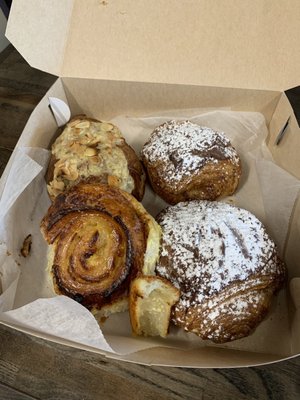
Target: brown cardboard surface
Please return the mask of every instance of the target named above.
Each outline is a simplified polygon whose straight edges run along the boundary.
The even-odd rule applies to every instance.
[[[296,86],[299,82],[300,51],[299,47],[300,25],[300,5],[298,0],[275,1],[269,0],[190,0],[186,1],[162,0],[110,0],[106,1],[90,0],[83,5],[82,0],[55,0],[44,2],[33,0],[15,0],[7,30],[7,37],[33,66],[62,76],[97,78],[117,80],[192,84],[223,87],[281,90]],[[23,39],[30,37],[30,41]]]
[[[47,106],[48,95],[68,99],[73,113],[84,112],[97,118],[108,119],[120,114],[140,115],[165,110],[182,108],[229,107],[234,110],[257,111],[263,113],[270,128],[269,147],[278,164],[299,177],[299,129],[287,99],[280,91],[296,85],[299,81],[300,56],[298,46],[300,12],[299,1],[274,2],[270,0],[216,1],[193,0],[184,2],[166,0],[142,1],[126,0],[91,0],[83,5],[79,0],[41,2],[34,0],[14,0],[7,32],[9,39],[33,66],[68,78],[56,82],[35,110],[28,122],[17,146],[48,147],[55,128],[54,120]],[[295,311],[298,306],[299,282],[295,279],[290,287],[294,304],[288,311],[292,330],[281,332],[283,345],[278,354],[206,346],[184,352],[180,349],[168,348],[149,349],[126,356],[108,355],[137,363],[201,367],[238,367],[273,362],[299,353],[299,309]],[[299,280],[300,272],[298,246],[300,234],[299,223],[300,208],[299,203],[294,211],[286,251],[291,276]],[[59,342],[93,351],[94,349],[49,335],[45,336],[26,327],[3,320],[7,324],[21,330]],[[290,128],[279,147],[275,147],[274,140],[286,118],[291,115]],[[0,184],[0,194],[5,186],[5,180],[12,162],[10,162]]]
[[[183,107],[191,108],[197,106],[221,106],[241,110],[253,110],[263,112],[270,123],[275,116],[275,112],[284,112],[279,103],[283,96],[277,92],[228,89],[191,86],[103,81],[70,78],[62,80],[58,79],[37,107],[30,118],[17,146],[26,146],[47,147],[56,128],[53,118],[48,108],[47,102],[48,96],[56,96],[69,101],[73,114],[82,111],[99,118],[111,118],[121,113],[129,113],[133,115],[139,115],[165,109]],[[298,337],[298,322],[291,311],[294,330],[288,333],[285,329],[276,331],[275,339],[279,337],[282,342],[281,348],[271,345],[277,351],[262,353],[254,350],[256,345],[251,344],[252,337],[240,346],[235,343],[220,347],[201,345],[195,348],[193,343],[175,342],[176,351],[170,342],[170,348],[160,349],[149,349],[130,355],[108,355],[111,357],[139,363],[151,364],[207,367],[222,367],[245,366],[271,362],[293,355],[290,346],[291,335]],[[56,341],[70,345],[68,340],[48,336],[17,324],[18,328],[27,332]],[[297,263],[297,254],[292,251],[290,257],[294,276],[299,276],[299,267]],[[274,324],[281,328],[289,326],[280,319]],[[264,340],[263,332],[266,325],[261,325],[259,340]],[[283,293],[280,301],[283,311],[286,307]],[[177,347],[187,347],[194,350],[184,352]],[[5,317],[3,322],[14,327],[13,322],[5,321]],[[76,347],[83,348],[80,344],[71,343]],[[297,351],[296,343],[292,351]],[[88,350],[95,351],[95,349],[84,347]],[[110,339],[117,341],[118,336]],[[20,297],[17,293],[16,303]]]
[[[273,115],[269,128],[270,134],[268,144],[274,158],[278,164],[300,179],[300,157],[296,155],[299,154],[300,142],[300,128],[294,114],[290,104],[286,95],[283,93]],[[278,146],[276,142],[278,134],[285,124],[289,117],[290,119],[284,135]]]
[[[13,1],[6,32],[6,35],[15,48],[21,52],[23,56],[30,65],[41,70],[46,71],[55,75],[60,75],[63,62],[71,15],[73,7],[73,0],[67,0],[61,1],[57,0],[45,1],[42,2],[34,0],[18,1]],[[30,40],[23,40],[26,38],[30,38]]]
[[[267,364],[278,361],[278,356],[274,355],[237,351],[220,348],[217,349],[209,347],[198,349],[189,350],[169,349],[161,347],[135,353],[131,355],[123,357],[123,360],[126,361],[145,364],[145,359],[147,359],[147,365],[178,366],[178,360],[180,360],[180,366],[199,368],[233,368],[255,366],[263,364]],[[109,355],[108,358],[116,358],[116,357]]]
[[[149,113],[173,109],[192,108],[221,108],[230,106],[233,110],[240,111],[259,111],[264,115],[268,125],[271,120],[276,106],[282,93],[275,91],[270,91],[243,89],[237,89],[190,85],[131,82],[88,79],[63,78],[63,82],[70,107],[76,112],[83,112],[97,116],[106,119],[110,119],[117,115],[127,115],[129,112],[131,116],[137,116]]]

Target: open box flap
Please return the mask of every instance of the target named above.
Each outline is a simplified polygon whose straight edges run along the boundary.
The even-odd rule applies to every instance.
[[[218,0],[214,1],[204,0],[179,1],[175,0],[138,0],[90,0],[84,3],[79,0],[53,0],[45,2],[34,0],[14,0],[8,24],[7,33],[8,38],[32,66],[60,76],[117,80],[193,84],[207,86],[276,90],[281,91],[299,85],[300,48],[299,44],[300,30],[300,8],[298,0],[289,0],[282,2],[274,2],[270,0]]]
[[[65,0],[61,1],[57,0],[44,1],[32,0],[21,1],[15,0],[12,4],[6,31],[6,36],[14,46],[22,55],[31,66],[58,76],[62,73],[64,57],[74,2],[73,0]]]

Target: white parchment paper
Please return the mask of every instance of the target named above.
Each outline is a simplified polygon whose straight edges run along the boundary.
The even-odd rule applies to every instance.
[[[63,296],[55,296],[46,268],[47,246],[40,232],[39,225],[50,204],[44,179],[45,170],[48,164],[49,154],[48,150],[37,148],[18,148],[0,202],[0,279],[2,293],[0,297],[0,320],[64,339],[106,351],[126,354],[156,346],[167,346],[183,348],[212,345],[191,334],[187,334],[173,326],[167,339],[132,338],[128,313],[115,314],[99,325],[90,312],[74,301]],[[169,119],[189,119],[193,122],[225,132],[241,156],[243,171],[242,177],[238,190],[231,198],[223,199],[252,212],[265,224],[269,232],[276,242],[283,256],[290,217],[300,186],[298,180],[276,165],[265,145],[265,140],[268,133],[264,118],[260,113],[234,112],[226,110],[181,110],[169,112],[159,116],[152,115],[142,118],[116,117],[112,122],[119,126],[127,141],[138,153],[154,128]],[[230,343],[224,346],[243,350],[282,354],[289,354],[289,331],[286,298],[284,291],[275,299],[273,309],[269,316],[257,329],[254,334],[247,338]],[[166,206],[165,202],[161,199],[147,186],[143,203],[146,209],[154,216]],[[24,238],[30,233],[32,237],[32,249],[29,257],[25,258],[19,255]]]

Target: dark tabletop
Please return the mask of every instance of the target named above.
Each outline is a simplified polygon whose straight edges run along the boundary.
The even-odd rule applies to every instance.
[[[231,399],[300,399],[300,357],[268,366],[236,369],[209,369],[150,367],[107,359],[103,356],[63,346],[38,339],[0,325],[0,400],[33,399],[61,399],[84,400],[111,399],[133,400],[137,399],[154,400],[183,399]],[[30,67],[10,45],[0,56],[0,175],[1,175],[27,120],[35,106],[56,78]]]

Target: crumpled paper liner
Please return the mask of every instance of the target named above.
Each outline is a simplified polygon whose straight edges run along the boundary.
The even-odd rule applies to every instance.
[[[188,348],[208,346],[217,346],[173,326],[167,339],[155,338],[137,338],[132,336],[128,313],[114,314],[104,323],[100,323],[101,329],[91,313],[79,304],[64,296],[55,296],[46,268],[46,260],[47,246],[41,235],[39,225],[50,204],[44,180],[44,176],[49,157],[49,151],[37,148],[18,148],[0,202],[0,277],[2,292],[0,299],[0,320],[74,342],[112,353],[127,354],[157,346]],[[119,126],[127,141],[138,153],[154,128],[169,119],[189,119],[194,122],[225,132],[240,155],[242,160],[243,174],[238,190],[232,197],[223,200],[247,209],[255,214],[265,225],[277,244],[281,254],[284,254],[285,245],[291,213],[300,188],[299,181],[275,164],[264,142],[268,133],[264,118],[261,114],[249,112],[233,112],[225,110],[208,111],[198,110],[174,110],[159,116],[150,115],[143,118],[117,117],[111,121]],[[274,300],[273,308],[267,319],[248,337],[222,346],[241,350],[290,355],[289,325],[285,290],[281,292]],[[147,186],[143,203],[147,210],[154,216],[166,206],[165,202],[161,199]],[[32,236],[32,248],[30,256],[24,258],[19,254],[24,239],[30,232]]]

